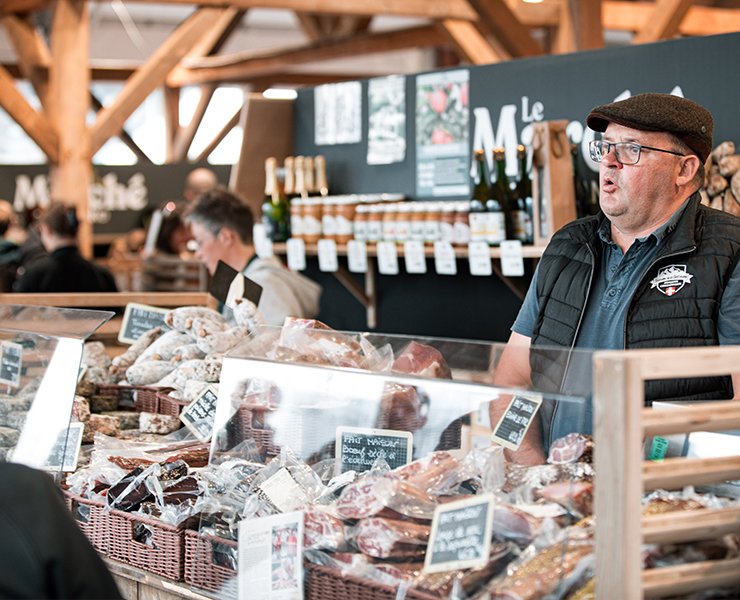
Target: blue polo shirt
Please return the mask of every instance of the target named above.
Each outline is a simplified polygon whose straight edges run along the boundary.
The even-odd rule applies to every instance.
[[[626,314],[631,300],[646,271],[655,259],[664,240],[675,228],[689,201],[687,200],[663,225],[647,236],[635,240],[625,254],[612,239],[609,219],[603,218],[597,233],[602,244],[602,257],[594,272],[594,279],[576,341],[577,349],[624,349],[624,333]],[[718,335],[720,344],[740,344],[740,264],[735,269],[724,291],[717,320]],[[563,391],[579,396],[590,396],[592,384],[591,373],[591,352],[574,353],[570,364]],[[512,331],[531,338],[539,309],[539,305],[536,291],[538,275],[537,269],[514,325]],[[571,431],[580,430],[590,433],[591,427],[590,401],[587,414],[570,420],[558,417],[548,438],[552,441]]]

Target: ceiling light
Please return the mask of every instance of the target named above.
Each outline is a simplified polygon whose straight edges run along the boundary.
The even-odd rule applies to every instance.
[[[269,88],[263,92],[263,97],[271,99],[280,99],[293,100],[297,98],[297,93],[295,89],[283,88]]]

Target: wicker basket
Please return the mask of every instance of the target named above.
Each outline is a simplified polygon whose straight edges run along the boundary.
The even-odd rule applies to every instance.
[[[261,455],[269,456],[278,456],[280,453],[280,447],[274,444],[273,440],[274,432],[268,429],[262,429],[242,428],[240,435],[241,439],[244,440],[250,439],[254,440]]]
[[[170,396],[168,391],[160,391],[157,392],[158,407],[158,411],[160,414],[174,416],[179,416],[182,408],[188,405],[188,402],[176,399]]]
[[[140,386],[109,384],[101,384],[98,389],[99,396],[117,396],[119,407],[124,408],[130,408],[140,412],[160,413],[160,396],[171,388],[164,388],[148,386]]]
[[[208,535],[202,535],[194,530],[186,530],[185,535],[185,551],[184,578],[186,582],[194,587],[215,592],[222,588],[225,583],[237,576],[237,571],[218,563],[218,555],[229,553],[236,559],[238,542]]]
[[[344,575],[338,571],[325,566],[304,562],[305,568],[305,600],[394,600],[397,596],[397,588],[374,581],[360,578],[352,575]],[[440,600],[441,597],[411,589],[406,593],[405,598],[416,600]]]
[[[110,509],[108,515],[111,525],[108,552],[109,557],[167,578],[178,581],[183,580],[184,554],[184,534],[186,523],[176,526],[170,525],[155,519],[136,514]],[[143,536],[147,536],[147,542],[139,541]]]
[[[73,493],[68,490],[64,490],[65,499],[75,521],[97,551],[103,554],[107,554],[111,532],[111,523],[104,502],[87,499]]]

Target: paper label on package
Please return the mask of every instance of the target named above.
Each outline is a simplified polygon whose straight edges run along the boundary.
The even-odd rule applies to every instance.
[[[521,240],[507,240],[500,243],[501,255],[501,260],[502,274],[508,277],[510,276],[519,277],[524,275],[524,265]]]
[[[438,274],[443,275],[457,275],[456,259],[453,247],[449,242],[441,241],[434,242],[435,269]]]
[[[350,240],[347,244],[347,248],[348,268],[350,272],[357,273],[366,273],[368,269],[367,256],[367,247],[365,241],[355,240]]]
[[[297,238],[290,238],[287,242],[287,260],[288,268],[294,271],[302,271],[306,269],[306,262],[305,243],[303,239]]]
[[[404,255],[406,271],[411,274],[424,274],[427,272],[427,268],[423,242],[418,240],[404,242]]]
[[[488,276],[492,275],[492,264],[491,260],[490,249],[487,243],[483,241],[473,241],[468,244],[468,258],[471,275],[478,276]]]
[[[338,269],[337,249],[335,240],[323,239],[318,241],[318,249],[319,269],[323,272],[336,272]]]
[[[261,258],[268,258],[274,255],[273,244],[272,240],[268,237],[265,225],[260,223],[253,225],[253,242],[256,254]]]
[[[290,474],[287,469],[283,467],[278,470],[275,474],[260,485],[259,488],[278,509],[284,512],[296,510],[306,505],[309,501],[304,491],[296,482]]]
[[[385,275],[397,275],[399,272],[398,259],[396,246],[395,242],[383,241],[377,243],[376,252],[377,250],[378,269],[379,273]]]

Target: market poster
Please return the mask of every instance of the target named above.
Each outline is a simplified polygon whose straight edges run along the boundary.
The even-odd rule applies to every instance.
[[[416,197],[447,197],[451,196],[466,197],[469,193],[468,171],[469,167],[469,71],[464,69],[419,75],[416,79],[416,164]]]
[[[401,162],[405,159],[406,143],[405,76],[391,76],[387,77],[370,79],[368,83],[368,138],[367,165],[381,165]]]
[[[362,125],[361,121],[362,107],[362,90],[360,82],[346,82],[317,86],[314,91],[315,145],[332,145],[358,143],[362,138]]]

